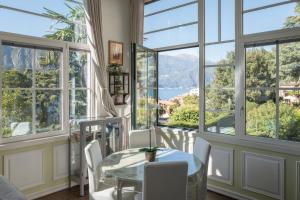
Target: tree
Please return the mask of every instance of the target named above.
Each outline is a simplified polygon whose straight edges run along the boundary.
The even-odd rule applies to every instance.
[[[296,27],[300,25],[300,3],[298,2],[295,8],[295,13],[297,13],[297,15],[295,16],[290,16],[287,18],[285,24],[284,22],[284,27],[287,28],[292,28]]]

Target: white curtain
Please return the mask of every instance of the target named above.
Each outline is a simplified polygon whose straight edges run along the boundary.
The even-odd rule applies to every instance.
[[[112,99],[109,93],[107,79],[107,74],[105,65],[104,52],[103,40],[102,15],[102,9],[101,5],[103,0],[85,0],[85,13],[87,28],[88,43],[91,48],[91,52],[92,64],[95,70],[97,79],[99,83],[100,87],[101,100],[104,109],[108,114],[113,116],[117,116],[117,112]]]
[[[141,45],[143,45],[143,41],[144,25],[144,0],[130,0],[130,34],[131,42],[134,43]]]

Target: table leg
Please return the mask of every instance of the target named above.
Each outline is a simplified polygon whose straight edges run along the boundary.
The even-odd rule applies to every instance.
[[[117,181],[117,200],[122,200],[122,182],[118,180]]]

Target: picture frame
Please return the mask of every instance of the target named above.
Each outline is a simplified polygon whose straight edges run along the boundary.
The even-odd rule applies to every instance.
[[[114,41],[110,40],[109,43],[109,64],[112,64],[123,65],[124,44],[121,42]]]

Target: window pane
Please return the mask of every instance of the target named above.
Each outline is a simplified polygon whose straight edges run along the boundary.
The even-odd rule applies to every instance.
[[[221,40],[223,41],[227,40],[231,40],[235,39],[235,0],[222,0],[221,3]]]
[[[69,100],[70,104],[69,108],[70,114],[70,119],[86,119],[88,116],[88,112],[87,96],[88,98],[87,90],[77,90],[74,89],[70,90]]]
[[[228,64],[232,65],[234,64],[235,52],[235,43],[222,43],[224,44],[211,45],[207,45],[205,48],[205,64],[208,65],[217,65]]]
[[[207,131],[213,133],[217,133],[229,135],[235,135],[235,124],[234,113],[230,112],[216,112],[206,111],[205,114],[205,131]]]
[[[279,133],[279,138],[285,140],[289,140],[296,141],[300,142],[300,107],[299,109],[300,103],[300,90],[280,90],[279,93],[280,100],[279,109],[279,128],[280,126]]]
[[[33,49],[20,47],[10,46],[6,45],[2,45],[3,55],[3,66],[2,87],[5,88],[31,88],[32,86],[32,71],[34,60],[34,53]]]
[[[31,91],[23,90],[3,90],[2,95],[2,129],[3,137],[10,137],[31,134],[32,132],[32,95]]]
[[[205,43],[213,42],[217,42],[218,40],[218,0],[205,0]]]
[[[199,124],[199,53],[199,48],[188,48],[190,49],[185,49],[163,52],[159,53],[158,79],[159,87],[159,102],[160,106],[159,115],[159,123],[164,125],[173,126],[178,126],[192,128],[198,128]]]
[[[288,1],[286,0],[243,0],[243,6],[244,10],[252,9],[254,8],[270,5],[278,3]]]
[[[274,88],[276,84],[276,46],[274,45],[269,45],[267,46],[255,47],[246,49],[246,87],[249,88]]]
[[[145,34],[144,37],[145,38],[144,45],[149,48],[155,48],[164,47],[183,44],[192,43],[194,43],[198,41],[198,26],[196,23],[195,25],[191,25],[173,29],[168,30],[149,34]]]
[[[39,88],[59,88],[60,86],[60,72],[62,65],[62,53],[61,51],[49,50],[43,50],[37,49],[36,51],[37,59],[37,63],[35,71],[36,87]]]
[[[270,90],[246,90],[246,131],[248,135],[275,138],[277,138],[276,133],[276,115],[275,96],[275,92]]]
[[[0,31],[39,37],[44,37],[57,40],[79,42],[86,43],[86,29],[84,25],[80,25],[71,23],[67,23],[52,19],[24,13],[8,10],[0,7],[0,19],[11,19],[9,20],[0,20]],[[34,24],[34,26],[31,25]]]
[[[173,1],[167,0],[162,0],[158,1],[145,5],[145,15],[147,15],[151,13],[163,10],[180,5],[191,2],[196,1],[194,0],[171,0]]]
[[[270,8],[256,11],[247,13],[244,14],[244,34],[250,34],[263,32],[277,30],[285,28],[296,27],[300,25],[298,18],[299,18],[299,13],[296,12],[295,9],[297,5],[296,3],[290,3],[292,4],[287,4]],[[276,16],[276,20],[274,20],[274,16]]]
[[[61,116],[62,111],[61,108],[61,91],[39,90],[36,93],[36,131],[37,133],[46,132],[50,131],[61,130]]]
[[[87,87],[88,75],[88,68],[90,60],[90,55],[87,51],[70,50],[69,55],[69,64],[70,68],[69,75],[69,79],[70,87],[73,88],[79,88],[77,87],[83,88]]]
[[[230,67],[206,67],[205,70],[205,87],[208,88],[234,88],[234,68],[229,66]]]
[[[191,4],[193,5],[186,6],[166,12],[161,13],[153,16],[145,17],[144,28],[144,32],[147,32],[168,27],[175,26],[192,22],[198,21],[198,4]]]
[[[232,89],[224,90],[226,89],[206,89],[205,92],[205,109],[208,110],[224,110],[228,111],[233,110],[235,109],[234,90]]]
[[[279,80],[280,87],[285,88],[291,88],[300,87],[300,42],[293,42],[291,43],[280,44],[279,47],[279,57],[280,61],[279,70],[280,82]]]

